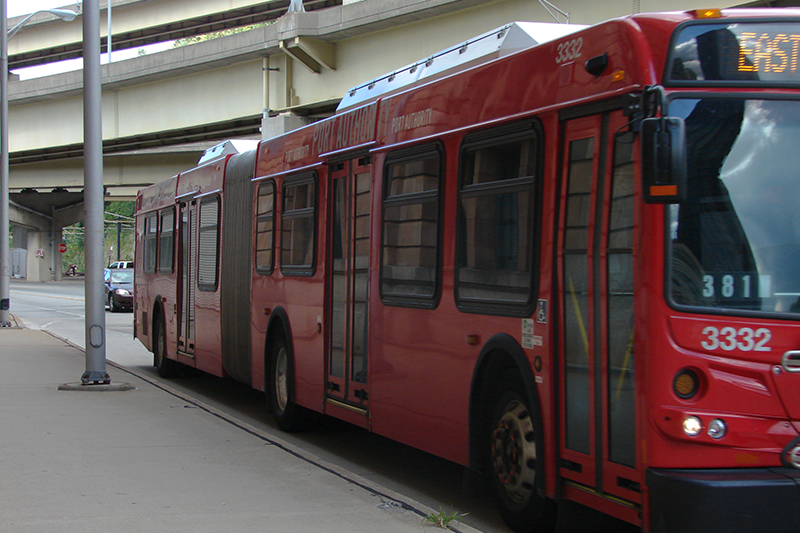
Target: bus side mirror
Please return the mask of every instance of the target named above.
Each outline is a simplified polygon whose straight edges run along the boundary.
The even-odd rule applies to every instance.
[[[679,203],[683,200],[685,192],[687,171],[685,125],[683,119],[676,117],[661,117],[659,118],[647,118],[642,121],[642,170],[644,199],[646,203],[654,203],[667,204]]]

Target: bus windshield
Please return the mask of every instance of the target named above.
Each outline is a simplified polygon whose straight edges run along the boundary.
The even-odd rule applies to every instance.
[[[675,99],[670,104],[670,115],[682,117],[686,123],[688,171],[685,201],[669,208],[669,225],[671,257],[669,295],[675,305],[765,313],[800,313],[800,146],[800,101],[717,98]]]

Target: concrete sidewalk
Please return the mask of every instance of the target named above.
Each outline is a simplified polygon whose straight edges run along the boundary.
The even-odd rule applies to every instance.
[[[64,341],[39,330],[0,328],[0,532],[220,532],[414,532],[439,531],[421,520],[431,510],[347,471],[323,462],[272,435],[251,427],[166,386],[109,364],[112,381],[130,383],[136,390],[122,392],[58,391],[60,384],[79,381],[85,367],[85,353]],[[453,528],[466,533],[475,529],[456,523]]]

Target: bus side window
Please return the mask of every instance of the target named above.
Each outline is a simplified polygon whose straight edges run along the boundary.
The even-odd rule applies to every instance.
[[[275,186],[274,181],[270,180],[259,184],[257,196],[256,227],[255,258],[256,264],[256,271],[260,274],[268,275],[272,273],[274,264],[273,260],[274,250],[274,198]]]
[[[151,213],[145,216],[144,223],[144,234],[143,239],[144,243],[143,254],[143,269],[145,273],[153,274],[156,270],[157,242],[157,213]]]
[[[529,312],[533,299],[534,249],[537,235],[535,205],[536,178],[539,166],[538,132],[527,123],[481,133],[465,138],[460,157],[460,176],[456,271],[456,301],[461,311],[516,315]]]
[[[174,242],[174,230],[175,212],[173,207],[160,211],[160,230],[158,238],[159,245],[158,256],[158,270],[162,273],[172,273],[174,270],[173,258]]]
[[[439,286],[440,227],[442,158],[438,147],[427,147],[390,155],[384,171],[384,188],[381,273],[381,293],[383,301],[388,304],[434,306]]]
[[[316,183],[315,174],[306,174],[285,180],[283,190],[283,204],[281,224],[281,270],[284,274],[295,275],[313,275],[315,267],[314,246],[316,239],[315,229],[316,203]]]
[[[219,222],[220,200],[217,195],[209,198],[205,198],[201,201],[199,219],[200,223],[199,232],[198,252],[197,285],[200,290],[215,291],[217,286],[218,274],[219,236]]]

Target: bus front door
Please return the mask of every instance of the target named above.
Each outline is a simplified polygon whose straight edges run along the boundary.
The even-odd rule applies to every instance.
[[[196,252],[197,202],[194,200],[180,204],[180,238],[179,285],[177,292],[177,313],[179,325],[178,346],[178,353],[185,356],[193,357],[195,345],[195,334],[194,305],[195,283],[194,277]]]
[[[559,256],[560,401],[561,405],[560,474],[568,490],[621,502],[633,513],[641,502],[639,462],[636,451],[636,423],[635,408],[633,251],[634,235],[634,137],[627,129],[628,119],[619,111],[564,121],[564,128]]]
[[[330,317],[327,342],[327,393],[329,401],[342,402],[351,409],[366,412],[368,403],[367,363],[369,254],[370,246],[370,204],[371,162],[369,156],[337,163],[331,165],[331,193],[328,268],[329,313]]]

